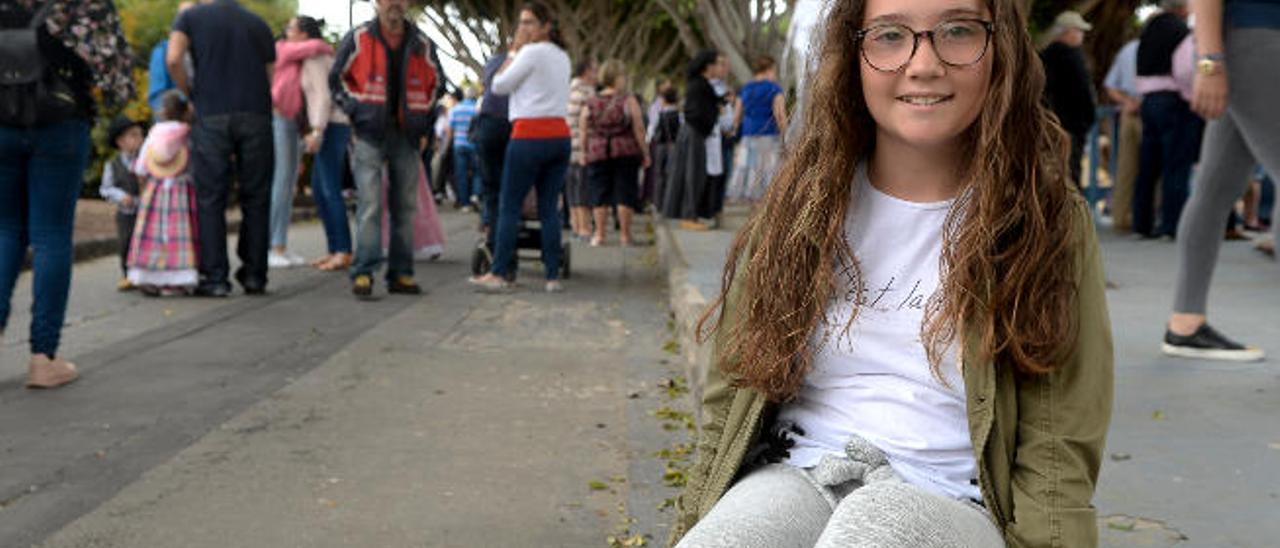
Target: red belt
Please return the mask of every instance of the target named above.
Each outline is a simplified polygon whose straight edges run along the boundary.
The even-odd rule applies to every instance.
[[[547,118],[521,118],[514,121],[512,129],[511,138],[516,139],[548,139],[571,138],[569,126],[563,117],[549,117]]]

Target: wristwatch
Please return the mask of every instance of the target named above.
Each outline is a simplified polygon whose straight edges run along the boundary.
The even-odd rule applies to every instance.
[[[1196,64],[1196,68],[1198,73],[1204,76],[1212,76],[1222,73],[1224,57],[1220,52],[1213,54],[1203,54],[1198,56]]]

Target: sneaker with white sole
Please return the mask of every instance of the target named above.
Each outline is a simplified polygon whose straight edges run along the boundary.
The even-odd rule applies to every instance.
[[[291,267],[298,267],[303,266],[307,264],[307,260],[303,257],[295,253],[291,252],[287,252],[283,255],[289,262]]]
[[[545,291],[548,293],[560,293],[564,292],[564,287],[559,280],[548,280],[545,284]]]
[[[1227,338],[1215,330],[1206,323],[1201,325],[1194,333],[1188,336],[1178,335],[1167,329],[1161,349],[1167,355],[1188,358],[1226,361],[1247,362],[1263,360],[1266,354],[1260,348],[1242,345]]]
[[[286,255],[272,251],[268,255],[268,267],[272,269],[278,269],[289,268],[294,266],[291,260]]]

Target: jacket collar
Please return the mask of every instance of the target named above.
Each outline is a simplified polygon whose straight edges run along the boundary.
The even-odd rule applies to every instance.
[[[417,43],[420,32],[419,28],[411,21],[407,19],[404,22],[404,44],[406,46]],[[385,43],[385,37],[382,32],[380,21],[376,16],[364,25],[366,29],[381,41]]]

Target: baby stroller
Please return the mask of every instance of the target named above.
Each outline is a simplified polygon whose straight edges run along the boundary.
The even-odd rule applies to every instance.
[[[524,202],[521,213],[521,221],[517,231],[516,246],[516,260],[541,261],[541,224],[538,220],[536,190],[531,189]],[[486,235],[481,235],[471,256],[471,272],[478,277],[491,270],[495,251],[489,247]],[[571,246],[569,241],[563,239],[561,244],[560,277],[565,280],[571,278]],[[536,254],[521,254],[521,250],[534,250]],[[556,225],[554,231],[562,228]],[[489,230],[496,230],[496,227],[489,227]]]

